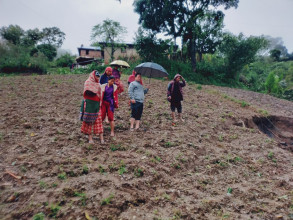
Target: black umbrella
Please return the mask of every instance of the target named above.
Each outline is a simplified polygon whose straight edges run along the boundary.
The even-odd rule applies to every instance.
[[[167,71],[160,65],[156,63],[150,62],[144,62],[146,63],[142,63],[135,67],[134,70],[142,75],[150,78],[153,77],[159,77],[157,78],[163,77],[167,77],[168,75]]]

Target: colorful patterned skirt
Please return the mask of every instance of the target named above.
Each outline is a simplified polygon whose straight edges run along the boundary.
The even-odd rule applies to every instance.
[[[82,102],[81,106],[80,115],[80,120],[87,123],[94,123],[98,117],[98,113],[100,108],[100,102],[87,99],[84,99]]]

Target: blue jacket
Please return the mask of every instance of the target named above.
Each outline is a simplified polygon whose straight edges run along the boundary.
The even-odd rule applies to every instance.
[[[108,77],[105,72],[100,78],[100,83],[101,85],[104,84],[108,83]]]
[[[145,95],[148,91],[148,89],[144,89],[144,88],[139,82],[135,81],[134,81],[132,82],[131,82],[128,89],[128,93],[131,100],[135,100],[137,102],[143,103],[144,101],[144,96],[145,98],[144,93]]]

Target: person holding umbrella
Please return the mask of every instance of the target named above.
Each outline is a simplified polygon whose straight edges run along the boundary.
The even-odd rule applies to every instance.
[[[183,95],[182,86],[183,88],[186,84],[185,80],[184,79],[180,74],[176,74],[174,78],[168,85],[167,92],[167,96],[168,100],[170,103],[170,107],[172,112],[172,116],[173,122],[177,122],[176,118],[175,117],[175,110],[176,108],[179,116],[179,118],[182,122],[184,121],[182,117],[182,106],[181,101],[183,101]],[[181,80],[182,82],[179,81]]]
[[[129,86],[128,91],[130,99],[131,105],[131,112],[130,127],[130,131],[134,131],[134,123],[135,125],[135,130],[138,130],[140,125],[140,121],[143,111],[143,106],[145,95],[148,91],[149,90],[148,86],[145,90],[144,88],[141,84],[141,75],[140,73],[136,73],[135,76],[135,81],[131,82]]]

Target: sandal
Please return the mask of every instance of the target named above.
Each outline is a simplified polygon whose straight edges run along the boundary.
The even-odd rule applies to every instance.
[[[133,132],[134,130],[134,128],[130,128],[130,131]]]

